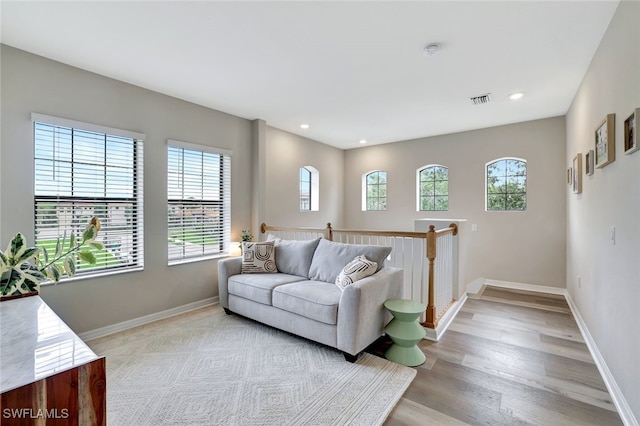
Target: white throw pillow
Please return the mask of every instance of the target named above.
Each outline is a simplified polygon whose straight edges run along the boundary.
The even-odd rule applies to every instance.
[[[274,241],[257,243],[251,242],[242,242],[242,249],[243,255],[242,260],[242,273],[274,273],[278,272],[275,260],[275,254]]]
[[[348,286],[362,279],[375,273],[377,268],[377,263],[369,260],[363,255],[361,255],[354,258],[354,260],[347,264],[342,270],[337,277],[335,283],[342,291]]]

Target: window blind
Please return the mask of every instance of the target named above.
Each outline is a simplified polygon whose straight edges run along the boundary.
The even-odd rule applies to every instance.
[[[101,228],[96,239],[104,245],[104,250],[93,250],[96,260],[96,265],[79,262],[76,275],[95,274],[113,270],[140,269],[143,265],[143,141],[132,136],[140,135],[132,132],[114,130],[105,134],[98,126],[49,117],[34,115],[35,229],[35,238],[37,247],[46,247],[50,254],[55,253],[56,239],[66,235],[67,245],[72,232],[79,239],[89,220],[95,215],[101,220]]]
[[[168,141],[168,185],[167,189],[168,199],[168,256],[169,264],[178,263],[184,260],[205,258],[226,252],[229,248],[231,220],[230,196],[231,166],[230,152],[176,141]]]

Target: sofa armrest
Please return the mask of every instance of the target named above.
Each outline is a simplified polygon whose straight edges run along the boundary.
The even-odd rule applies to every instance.
[[[218,278],[219,300],[221,306],[225,308],[229,308],[228,297],[228,280],[231,276],[240,274],[242,271],[242,257],[232,257],[223,259],[218,262]]]
[[[365,278],[347,287],[342,294],[338,308],[337,337],[337,348],[352,355],[357,354],[382,335],[384,327],[391,318],[383,305],[386,300],[401,298],[403,287],[403,269],[391,267],[386,267],[373,275]]]

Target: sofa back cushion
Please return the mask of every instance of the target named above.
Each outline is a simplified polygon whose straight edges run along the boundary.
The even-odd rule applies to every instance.
[[[309,273],[309,278],[313,280],[335,283],[337,277],[344,267],[357,256],[364,255],[368,259],[377,263],[376,272],[383,268],[385,260],[391,252],[392,248],[387,246],[379,246],[348,244],[333,242],[325,239],[321,239],[313,256]]]
[[[269,235],[267,241],[273,241],[275,245],[275,260],[278,271],[287,274],[295,275],[304,277],[308,277],[311,264],[314,253],[318,245],[320,238],[312,240],[285,240]]]

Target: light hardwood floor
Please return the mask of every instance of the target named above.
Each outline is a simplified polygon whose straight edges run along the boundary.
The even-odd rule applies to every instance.
[[[423,341],[419,344],[428,360],[417,368],[417,376],[385,423],[389,426],[410,425],[518,425],[522,424],[551,425],[618,425],[622,423],[567,304],[563,296],[499,288],[487,286],[479,295],[467,300],[448,330],[439,342]]]

